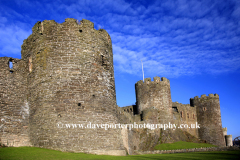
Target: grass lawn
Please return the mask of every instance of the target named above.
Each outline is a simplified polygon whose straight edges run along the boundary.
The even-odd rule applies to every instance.
[[[195,143],[191,142],[179,141],[180,142],[170,143],[160,144],[154,147],[155,150],[168,150],[183,149],[199,148],[204,147],[215,147],[217,146],[205,143]]]
[[[159,160],[164,159],[169,160],[194,159],[198,160],[202,159],[206,160],[221,159],[235,159],[239,160],[240,155],[240,151],[234,151],[212,152],[201,152],[189,153],[167,154],[163,154],[145,155],[141,155],[119,156],[111,156],[99,155],[95,155],[80,153],[69,153],[46,149],[33,147],[8,147],[6,148],[0,148],[0,159],[3,160],[120,160],[124,159],[129,160]]]

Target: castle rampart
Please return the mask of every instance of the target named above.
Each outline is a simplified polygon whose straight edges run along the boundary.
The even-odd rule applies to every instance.
[[[167,122],[171,119],[172,107],[171,95],[170,88],[170,81],[167,79],[163,77],[160,82],[160,77],[154,77],[154,81],[151,81],[151,78],[145,78],[144,81],[139,81],[135,84],[136,96],[137,105],[138,109],[138,113],[143,114],[143,118],[149,117],[153,118],[155,116],[148,115],[149,111],[146,111],[152,108],[158,110],[157,116],[159,117],[158,121],[162,123]],[[147,112],[148,113],[141,113],[143,112]]]
[[[101,129],[97,132],[93,129],[67,129],[59,128],[57,124],[81,124],[86,125],[90,123],[101,124],[105,124],[118,123],[116,105],[116,98],[113,65],[113,59],[111,39],[107,32],[103,29],[95,30],[92,22],[83,19],[81,23],[77,23],[75,19],[66,19],[64,23],[59,24],[54,21],[49,21],[37,22],[32,30],[32,34],[24,42],[22,46],[22,63],[26,69],[21,80],[10,77],[5,81],[20,81],[25,83],[18,85],[24,88],[16,94],[22,93],[29,106],[29,132],[30,141],[33,146],[55,149],[66,151],[112,154],[125,154],[120,129],[109,129],[108,131]],[[17,87],[16,84],[11,84],[12,87]],[[10,96],[8,92],[5,96]],[[11,103],[16,102],[12,99]],[[3,79],[7,77],[0,77]]]
[[[182,124],[186,124],[190,127],[196,127],[197,117],[196,111],[196,107],[195,107],[190,106],[190,104],[184,104],[176,102],[173,102],[172,105],[173,118],[173,122],[174,124],[178,124],[179,127],[181,123]],[[193,136],[198,137],[198,128],[184,128],[181,130],[184,130],[188,132],[193,135]]]
[[[200,127],[198,130],[199,138],[206,140],[207,143],[209,143],[220,146],[225,146],[224,141],[224,139],[222,129],[222,125],[220,109],[219,95],[217,94],[209,94],[209,96],[206,96],[205,94],[200,97],[200,98],[197,96],[190,100],[192,105],[196,106],[196,111],[198,119],[197,120],[200,125]]]
[[[30,145],[29,138],[29,120],[28,122],[29,114],[29,106],[26,95],[27,89],[26,82],[27,84],[26,77],[26,69],[27,67],[23,61],[19,59],[8,57],[0,57],[0,109],[1,107],[0,116],[0,139],[2,144],[10,146],[26,146]]]
[[[171,98],[170,81],[166,78],[154,77],[152,82],[151,77],[139,81],[135,84],[136,98],[136,105],[127,106],[121,108],[116,106],[116,97],[113,64],[112,42],[108,33],[103,29],[95,30],[93,23],[87,20],[77,21],[71,18],[67,18],[64,22],[60,24],[52,20],[50,21],[37,22],[32,29],[32,34],[23,42],[22,49],[22,59],[17,59],[9,57],[0,57],[0,103],[1,111],[0,116],[1,120],[0,125],[0,143],[11,146],[33,146],[59,150],[63,151],[84,152],[98,154],[125,155],[127,150],[129,154],[133,154],[135,150],[145,150],[152,149],[156,144],[172,142],[181,140],[194,141],[200,142],[198,138],[209,143],[221,146],[225,145],[223,137],[219,98],[217,94],[202,95],[200,98],[197,96],[190,99],[190,104],[183,104],[176,102],[172,102]],[[110,128],[107,130],[100,128],[63,128],[62,126],[68,124],[82,124],[84,127],[90,124],[134,124],[134,122],[142,125],[147,123],[154,124],[185,124],[189,125],[199,123],[201,128],[189,129],[191,128],[182,129],[176,128],[176,130],[157,128],[151,130],[137,128],[131,130]],[[230,142],[231,137],[227,135],[226,139],[227,145],[231,145]]]

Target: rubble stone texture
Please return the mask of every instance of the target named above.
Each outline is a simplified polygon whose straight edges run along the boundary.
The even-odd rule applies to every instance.
[[[0,143],[10,146],[33,146],[59,150],[63,151],[84,152],[98,154],[125,155],[126,151],[130,154],[134,154],[134,150],[141,150],[148,149],[157,144],[189,138],[189,135],[204,140],[209,143],[221,146],[225,146],[222,127],[219,100],[219,96],[210,94],[209,96],[196,97],[190,101],[192,105],[179,103],[171,101],[170,81],[163,77],[154,77],[153,81],[149,78],[135,83],[136,95],[136,105],[119,108],[116,104],[116,96],[113,63],[112,42],[108,33],[104,29],[94,30],[94,23],[83,19],[80,23],[74,19],[69,18],[60,24],[52,20],[49,21],[37,22],[32,29],[32,34],[23,42],[22,49],[22,59],[18,59],[9,57],[0,57],[0,104],[1,109],[0,116],[1,120],[0,125]],[[90,124],[116,124],[120,123],[133,124],[134,122],[139,124],[150,123],[159,124],[157,123],[193,124],[197,122],[202,125],[200,129],[182,129],[174,131],[158,129],[154,130],[129,129],[114,129],[62,128],[63,124],[82,124],[86,126]]]

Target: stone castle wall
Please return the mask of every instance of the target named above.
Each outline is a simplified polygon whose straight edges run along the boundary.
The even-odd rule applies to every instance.
[[[113,63],[112,43],[109,34],[103,29],[95,30],[93,23],[87,20],[83,20],[79,23],[74,19],[69,18],[60,24],[53,21],[49,21],[37,22],[32,29],[32,33],[24,42],[22,46],[22,60],[5,57],[0,58],[0,97],[1,103],[0,142],[6,145],[19,146],[36,146],[64,151],[83,152],[98,154],[125,155],[127,150],[129,154],[133,154],[135,150],[146,150],[151,149],[157,144],[177,141],[182,140],[189,140],[189,137],[200,138],[210,143],[221,146],[224,142],[222,135],[222,129],[219,99],[217,95],[202,96],[201,98],[196,97],[190,101],[190,105],[185,105],[180,103],[172,102],[171,97],[170,82],[167,78],[154,77],[153,81],[149,78],[145,78],[144,82],[139,80],[135,85],[136,97],[136,105],[119,108],[116,104],[116,96]],[[158,129],[154,130],[140,129],[109,129],[107,130],[98,128],[92,129],[75,127],[65,128],[65,124],[82,124],[84,127],[90,124],[116,124],[120,123],[129,124],[135,123],[141,124],[148,123],[161,124],[170,123],[191,125],[197,122],[202,125],[201,130],[195,129],[178,129],[174,131]],[[13,69],[9,68],[9,62],[13,62]]]
[[[116,100],[113,61],[112,46],[110,37],[105,30],[95,30],[92,22],[83,19],[79,25],[75,19],[66,19],[65,23],[59,24],[53,21],[45,21],[36,24],[33,28],[33,34],[26,40],[22,46],[22,56],[32,60],[32,70],[28,76],[29,101],[30,105],[30,133],[31,141],[34,146],[63,150],[64,151],[84,151],[96,153],[101,153],[105,151],[117,150],[125,152],[123,147],[120,129],[110,129],[107,131],[103,129],[75,129],[68,129],[58,128],[56,124],[82,124],[86,126],[90,123],[101,124],[118,122],[116,115]],[[36,40],[31,37],[38,37]]]
[[[220,108],[219,95],[215,94],[209,94],[209,96],[203,95],[199,98],[198,96],[194,97],[194,99],[191,99],[191,104],[192,106],[196,106],[197,120],[200,125],[200,127],[198,130],[198,134],[200,139],[204,140],[208,143],[209,143],[220,146],[225,146],[223,134],[221,116]]]
[[[122,155],[126,153],[124,148],[120,129],[85,129],[73,128],[75,129],[59,128],[64,124],[82,124],[86,127],[89,123],[94,124],[105,124],[118,123],[117,114],[112,48],[111,39],[107,32],[103,29],[95,30],[92,22],[83,19],[81,23],[77,23],[75,19],[66,19],[65,23],[59,24],[54,21],[45,21],[36,23],[32,30],[33,32],[24,42],[22,46],[22,62],[24,74],[19,73],[16,78],[10,75],[16,75],[17,72],[2,74],[1,80],[4,81],[1,90],[7,89],[14,92],[17,95],[26,97],[14,97],[13,93],[8,92],[2,95],[6,97],[13,97],[6,102],[2,101],[2,111],[5,107],[8,112],[1,112],[1,118],[8,114],[10,107],[5,103],[12,103],[14,110],[8,116],[16,114],[21,117],[20,112],[23,102],[28,104],[29,108],[29,124],[25,125],[29,131],[30,142],[34,146],[55,149],[64,151],[85,152],[101,154],[111,154]],[[20,130],[17,128],[9,125],[11,130]],[[5,59],[6,67],[8,67],[8,61]],[[5,73],[10,71],[8,70],[1,70]],[[5,86],[9,80],[9,85]],[[13,131],[15,136],[17,131]],[[21,103],[16,107],[17,103]],[[1,141],[5,141],[2,137]],[[13,90],[17,88],[20,90]]]
[[[172,104],[170,86],[170,81],[163,77],[160,81],[160,77],[154,77],[154,81],[151,81],[151,78],[145,78],[144,81],[139,81],[135,84],[136,96],[136,103],[138,107],[138,113],[143,115],[143,120],[148,120],[155,123],[165,123],[169,122],[169,120],[173,119],[171,118],[172,110]]]
[[[188,132],[193,135],[193,136],[198,137],[198,129],[196,125],[197,119],[196,111],[196,107],[193,107],[188,104],[182,104],[177,102],[173,102],[172,104],[173,110],[173,123],[178,125],[179,127],[182,124],[187,124],[188,126],[188,128],[184,128],[181,130],[184,130]]]
[[[25,64],[23,60],[6,57],[0,57],[0,121],[0,140],[2,144],[10,146],[26,146],[30,145],[29,140],[29,106],[26,93],[27,92],[26,79],[26,70],[27,66]],[[8,64],[12,63],[12,67]]]

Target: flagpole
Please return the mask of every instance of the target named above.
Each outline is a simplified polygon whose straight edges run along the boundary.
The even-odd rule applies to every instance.
[[[142,67],[143,79],[143,83],[144,81],[144,73],[142,60],[141,59]]]

